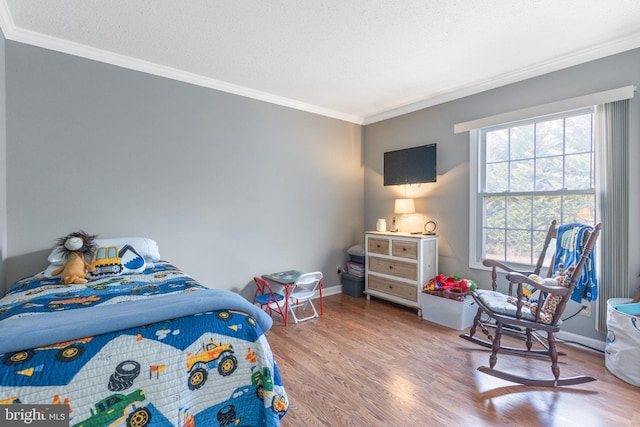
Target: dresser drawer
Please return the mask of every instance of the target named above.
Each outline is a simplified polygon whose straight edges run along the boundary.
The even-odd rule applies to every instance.
[[[368,238],[368,245],[367,252],[372,253],[385,255],[389,255],[390,240],[382,238]]]
[[[396,257],[400,257],[415,260],[417,260],[418,252],[418,246],[417,242],[413,241],[397,240],[392,240],[392,255]]]
[[[368,275],[368,289],[373,290],[404,299],[415,302],[418,302],[418,294],[416,285],[407,284],[390,279],[380,277],[373,275]]]
[[[369,257],[368,262],[369,263],[368,270],[371,272],[375,272],[415,281],[418,281],[418,271],[417,264],[413,263],[376,257]]]

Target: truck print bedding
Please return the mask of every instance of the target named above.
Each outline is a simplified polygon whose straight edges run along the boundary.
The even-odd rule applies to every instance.
[[[60,279],[41,274],[16,282],[0,301],[0,404],[69,404],[70,426],[225,426],[229,425],[278,426],[288,409],[288,399],[274,358],[264,334],[272,325],[271,318],[237,294],[224,290],[207,289],[175,266],[160,260],[140,273],[91,280],[85,284],[61,284]]]

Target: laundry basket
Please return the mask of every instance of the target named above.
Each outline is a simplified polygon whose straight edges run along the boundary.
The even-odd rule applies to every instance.
[[[636,386],[640,386],[640,303],[631,304],[631,298],[612,298],[607,301],[607,331],[605,351],[605,364],[608,370],[617,377]]]

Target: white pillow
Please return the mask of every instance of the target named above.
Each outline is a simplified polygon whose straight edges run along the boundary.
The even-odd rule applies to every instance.
[[[123,238],[95,239],[96,247],[107,246],[116,246],[119,248],[129,245],[136,249],[137,252],[146,260],[154,262],[160,261],[159,247],[155,241],[151,239],[139,237],[121,237]],[[54,248],[48,257],[49,263],[56,265],[63,265],[65,260],[59,248]]]

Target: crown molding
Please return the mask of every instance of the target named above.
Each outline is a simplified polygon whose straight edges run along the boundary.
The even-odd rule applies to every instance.
[[[84,58],[128,69],[171,79],[249,98],[323,116],[357,124],[362,124],[363,118],[358,116],[329,109],[241,86],[191,73],[132,57],[94,48],[81,44],[16,27],[13,22],[4,1],[0,1],[0,24],[6,39],[38,47]]]
[[[407,114],[423,109],[514,83],[571,67],[577,65],[634,49],[640,47],[640,32],[628,37],[611,42],[602,44],[551,60],[507,74],[493,78],[468,84],[439,95],[429,97],[419,101],[402,105],[365,117],[362,124],[366,125]]]

